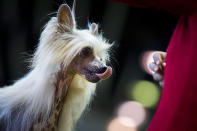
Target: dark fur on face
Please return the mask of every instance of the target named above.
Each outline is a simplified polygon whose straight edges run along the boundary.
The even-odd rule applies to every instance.
[[[78,74],[82,76],[87,80],[94,83],[98,82],[101,79],[95,74],[100,74],[105,72],[107,68],[107,66],[100,60],[102,60],[101,58],[97,58],[94,54],[94,50],[90,47],[86,47],[81,50],[81,51],[76,57],[71,64],[70,68],[73,72]]]

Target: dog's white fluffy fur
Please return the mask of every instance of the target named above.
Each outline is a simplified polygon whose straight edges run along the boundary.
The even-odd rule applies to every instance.
[[[37,49],[32,60],[32,68],[30,72],[22,78],[17,81],[12,85],[0,89],[0,121],[6,121],[7,125],[6,126],[7,131],[17,130],[26,131],[30,129],[30,126],[35,123],[40,119],[44,122],[48,119],[53,103],[55,89],[53,84],[57,81],[56,77],[56,73],[60,70],[60,66],[63,62],[65,69],[66,69],[75,57],[84,47],[89,46],[93,48],[96,56],[107,60],[108,58],[107,50],[109,49],[110,45],[103,39],[101,35],[92,35],[92,29],[86,30],[77,30],[75,22],[73,17],[73,27],[70,31],[62,33],[62,30],[70,28],[69,25],[61,25],[58,21],[58,17],[52,17],[45,27],[41,35],[39,44]],[[95,91],[96,84],[89,82],[78,74],[76,74],[73,79],[67,95],[67,97],[59,120],[58,127],[58,131],[71,131],[74,125],[86,107]],[[12,116],[13,110],[14,112],[16,107],[16,112],[14,117]],[[39,118],[41,113],[43,117]]]

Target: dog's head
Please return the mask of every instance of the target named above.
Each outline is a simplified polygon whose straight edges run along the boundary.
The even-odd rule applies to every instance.
[[[101,79],[105,79],[112,75],[112,68],[106,65],[106,61],[109,59],[108,53],[110,46],[102,36],[102,35],[98,33],[98,25],[94,23],[90,24],[88,29],[80,30],[76,28],[76,24],[74,16],[69,6],[64,4],[59,7],[57,17],[53,17],[48,23],[42,33],[40,40],[40,44],[36,53],[35,56],[37,63],[34,64],[43,63],[41,66],[45,63],[52,65],[57,64],[63,64],[67,69],[73,73],[78,74],[85,78],[87,80],[91,82],[97,82]]]
[[[64,27],[59,30],[73,35],[73,39],[70,41],[76,41],[72,43],[75,44],[79,43],[79,44],[78,48],[81,49],[76,52],[78,52],[74,58],[69,66],[69,68],[71,71],[80,75],[90,82],[97,82],[101,79],[105,79],[112,75],[112,69],[110,66],[106,66],[106,61],[108,58],[108,54],[109,44],[105,42],[101,35],[99,35],[98,30],[98,25],[94,23],[93,23],[89,26],[89,30],[77,30],[75,26],[75,20],[73,15],[68,5],[61,5],[58,11],[58,21],[61,27]]]
[[[80,49],[77,54],[74,58],[69,66],[69,67],[71,71],[80,75],[90,82],[97,82],[101,79],[105,79],[112,75],[112,69],[111,67],[106,65],[106,62],[108,58],[108,51],[110,47],[110,46],[102,37],[98,32],[98,25],[94,23],[90,24],[88,30],[77,30],[75,26],[75,20],[73,15],[68,5],[61,5],[58,12],[58,22],[66,29],[62,29],[74,35],[73,40],[77,42],[74,44],[80,43],[80,46],[78,46]]]

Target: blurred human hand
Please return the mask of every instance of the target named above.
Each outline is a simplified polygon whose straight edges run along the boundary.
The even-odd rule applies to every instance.
[[[150,70],[154,71],[153,72],[153,79],[159,82],[159,84],[162,88],[164,85],[164,71],[166,64],[165,57],[166,59],[166,52],[156,51],[155,51],[153,55],[153,60],[155,60],[151,63],[149,65]]]

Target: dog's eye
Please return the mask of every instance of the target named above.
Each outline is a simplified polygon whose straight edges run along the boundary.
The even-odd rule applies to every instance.
[[[82,49],[82,53],[84,56],[88,56],[91,55],[92,51],[92,49],[90,47],[86,47]]]

